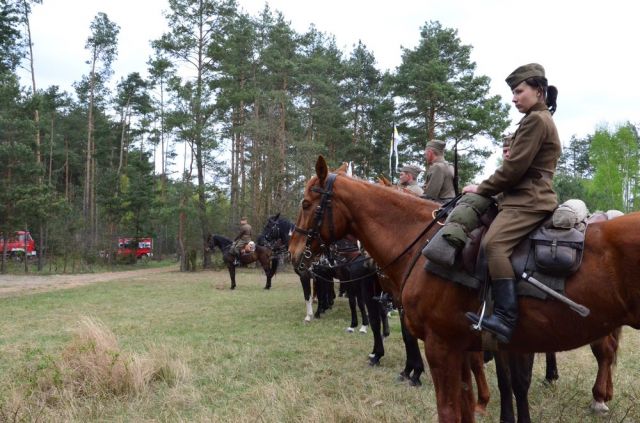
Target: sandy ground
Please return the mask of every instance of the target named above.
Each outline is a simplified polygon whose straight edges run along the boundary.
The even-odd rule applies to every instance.
[[[95,273],[64,275],[50,275],[46,276],[34,275],[0,275],[0,297],[6,297],[53,290],[74,288],[80,286],[96,283],[124,279],[144,278],[149,275],[154,274],[178,271],[178,266],[170,266],[166,267],[114,272]]]

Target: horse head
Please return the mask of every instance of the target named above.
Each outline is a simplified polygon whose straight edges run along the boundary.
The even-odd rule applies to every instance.
[[[215,252],[215,249],[217,246],[224,255],[226,248],[227,250],[232,243],[232,241],[225,237],[220,235],[210,234],[207,238],[207,249],[212,252]]]
[[[339,168],[337,173],[330,173],[326,162],[323,156],[319,156],[316,165],[316,175],[310,178],[305,189],[300,211],[289,245],[289,249],[296,271],[303,271],[308,268],[314,257],[324,252],[324,246],[342,238],[346,233],[349,223],[349,210],[345,208],[343,204],[332,201],[334,197],[333,187],[339,177],[347,178],[344,165]]]
[[[290,234],[292,230],[293,224],[286,219],[280,217],[280,213],[276,214],[276,215],[269,217],[258,239],[260,244],[274,248],[281,247],[288,248]]]

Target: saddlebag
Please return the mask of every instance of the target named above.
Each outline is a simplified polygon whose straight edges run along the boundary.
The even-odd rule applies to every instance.
[[[575,228],[565,229],[558,229],[541,227],[535,231],[530,235],[536,265],[539,271],[550,275],[561,276],[567,276],[575,272],[580,265],[582,259],[584,244],[584,234]]]

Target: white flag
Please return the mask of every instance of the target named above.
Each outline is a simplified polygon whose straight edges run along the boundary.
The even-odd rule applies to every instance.
[[[398,152],[397,148],[399,143],[399,137],[397,129],[394,123],[393,132],[390,146],[389,159],[389,176],[393,181],[392,158],[395,152],[395,165],[396,169],[398,165]]]

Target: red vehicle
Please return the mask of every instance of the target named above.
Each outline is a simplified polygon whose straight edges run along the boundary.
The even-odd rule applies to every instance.
[[[117,256],[127,256],[135,254],[137,259],[145,259],[154,256],[152,251],[153,247],[152,238],[118,238],[118,245]],[[137,239],[137,249],[135,243]]]
[[[21,257],[25,255],[29,258],[37,256],[36,245],[29,231],[16,231],[7,241],[7,245],[6,250],[8,255],[12,257]],[[5,245],[4,247],[5,241],[4,236],[0,233],[0,255],[4,251]]]

